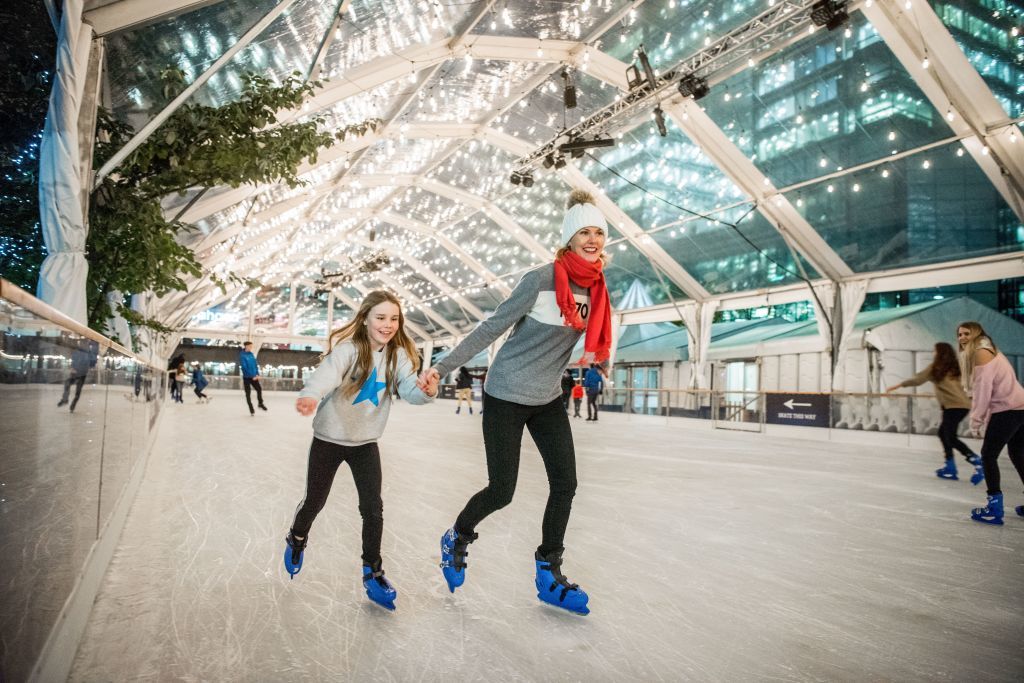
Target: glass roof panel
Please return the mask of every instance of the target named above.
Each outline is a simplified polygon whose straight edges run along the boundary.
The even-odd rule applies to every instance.
[[[961,49],[994,94],[1010,117],[1020,117],[1024,112],[1024,36],[1021,31],[1024,20],[1024,5],[1006,0],[983,2],[976,0],[929,0],[932,7]]]
[[[640,5],[603,37],[599,45],[602,50],[628,64],[634,62],[633,53],[642,43],[654,69],[664,72],[683,59],[704,48],[706,39],[718,39],[766,10],[769,5],[762,0],[734,0],[730,2],[693,2],[689,0],[649,0]]]
[[[277,4],[276,0],[225,0],[206,5],[168,20],[146,25],[105,37],[105,56],[111,96],[111,109],[118,118],[129,121],[138,128],[172,99],[165,96],[158,75],[169,66],[181,67],[189,83],[197,77],[265,14]]]
[[[779,188],[936,141],[952,134],[942,114],[936,112],[910,76],[861,13],[854,13],[845,31],[820,31],[718,84],[700,103],[723,131]]]
[[[433,164],[437,155],[450,146],[458,143],[449,139],[397,139],[389,138],[366,150],[352,171],[356,175],[417,175]]]
[[[279,287],[265,287],[254,292],[253,309],[253,320],[254,328],[257,334],[289,334],[289,309],[290,289],[287,285]]]
[[[491,200],[500,192],[508,190],[508,180],[515,158],[505,152],[485,143],[472,139],[454,155],[448,158],[444,164],[430,173],[428,177]]]
[[[522,228],[553,253],[559,248],[561,225],[564,215],[564,209],[570,190],[561,179],[552,174],[535,174],[535,184],[530,188],[505,184],[512,191],[495,199],[494,203]],[[532,255],[527,263],[516,259],[510,266],[510,270],[516,270],[534,261]]]
[[[476,60],[458,59],[444,63],[433,78],[417,91],[417,96],[399,120],[405,122],[439,122],[482,123],[512,98],[517,96],[525,81],[531,78],[547,65],[539,63],[475,59]]]
[[[452,228],[445,230],[445,234],[458,244],[493,273],[500,276],[510,272],[514,269],[512,263],[523,265],[537,264],[537,257],[519,242],[507,231],[481,212]]]
[[[402,192],[390,203],[388,210],[394,214],[420,222],[432,228],[440,228],[450,223],[458,217],[467,213],[472,210],[450,199],[417,187],[407,189]]]
[[[237,100],[243,89],[242,74],[252,71],[277,82],[296,71],[302,79],[307,76],[338,4],[336,0],[304,0],[295,3],[277,18],[251,43],[245,47],[223,68],[216,73],[193,96],[192,101],[215,105]],[[193,76],[183,63],[180,67],[186,74],[186,81],[191,82],[208,67],[210,63],[199,65],[188,64],[195,71]],[[238,38],[220,43],[220,53],[226,51]],[[207,48],[213,51],[216,40],[208,37]],[[218,52],[209,63],[220,57]]]
[[[587,2],[566,2],[562,0],[517,0],[513,2],[496,3],[488,16],[483,19],[475,29],[474,33],[506,36],[535,37],[546,39],[580,40],[601,23],[627,4],[627,0],[591,0]]]
[[[605,268],[605,275],[611,301],[613,307],[617,306],[631,289],[639,287],[647,294],[653,304],[665,303],[672,300],[679,301],[687,299],[687,295],[665,276],[660,280],[649,259],[629,243],[620,239],[617,243],[606,246],[606,250],[612,257],[611,264]]]
[[[323,72],[324,78],[340,78],[348,70],[377,58],[401,51],[415,44],[432,42],[455,34],[456,27],[477,10],[475,2],[462,4],[431,2],[421,0],[353,0],[344,15],[325,59]]]
[[[238,331],[246,329],[248,325],[248,319],[247,308],[243,308],[234,302],[224,302],[192,316],[186,327],[189,329]]]
[[[1024,228],[970,156],[958,143],[939,147],[849,175],[822,182],[788,193],[789,199],[841,257],[856,271],[871,271],[1008,252],[1024,248]]]
[[[316,290],[307,286],[298,286],[296,292],[296,305],[294,329],[295,334],[299,335],[325,337],[327,333],[327,305],[328,293],[323,290]]]

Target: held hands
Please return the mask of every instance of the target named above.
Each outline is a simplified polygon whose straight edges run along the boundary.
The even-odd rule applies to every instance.
[[[901,385],[897,384],[886,388],[884,393],[890,393],[897,390],[897,389],[901,388]]]
[[[437,395],[440,375],[436,368],[432,367],[420,374],[417,380],[417,387],[427,395],[434,398]]]
[[[315,398],[307,397],[301,397],[296,400],[295,408],[302,416],[310,416],[316,411],[318,403]]]

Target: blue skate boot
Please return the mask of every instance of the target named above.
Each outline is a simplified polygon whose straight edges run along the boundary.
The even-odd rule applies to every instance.
[[[1001,493],[988,495],[986,508],[976,508],[972,510],[971,517],[974,521],[996,525],[1002,525],[1004,512],[1003,507],[1003,497]]]
[[[1024,517],[1024,505],[1020,505],[1015,507],[1015,511],[1018,516]]]
[[[936,476],[940,478],[954,480],[958,480],[957,471],[954,459],[950,458],[945,461],[945,466],[935,471]]]
[[[536,573],[535,585],[538,591],[538,598],[544,602],[581,615],[586,615],[591,612],[587,606],[588,596],[578,585],[570,583],[561,572],[560,567],[562,562],[561,551],[550,553],[546,556],[541,555],[539,551],[535,553]]]
[[[446,582],[451,593],[455,593],[455,588],[463,585],[465,578],[465,570],[467,566],[465,559],[468,555],[467,546],[478,538],[478,534],[474,533],[467,535],[457,531],[452,527],[443,534],[441,541],[441,561],[440,565]]]
[[[975,471],[971,476],[970,479],[971,484],[976,485],[984,481],[984,473],[981,458],[978,454],[973,453],[967,457],[967,462],[973,466]]]
[[[286,548],[284,554],[284,562],[286,570],[290,575],[290,580],[301,570],[304,550],[307,544],[308,536],[298,540],[291,529],[286,537]]]
[[[394,601],[397,597],[397,593],[394,587],[385,577],[379,561],[372,565],[363,565],[363,582],[368,598],[373,602],[393,611],[395,607]]]

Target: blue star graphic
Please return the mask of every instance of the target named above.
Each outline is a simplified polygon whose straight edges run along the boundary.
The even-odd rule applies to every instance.
[[[375,366],[366,380],[360,389],[359,393],[353,403],[355,405],[365,400],[371,401],[375,406],[379,406],[378,394],[380,390],[386,387],[386,383],[377,382],[377,370]]]

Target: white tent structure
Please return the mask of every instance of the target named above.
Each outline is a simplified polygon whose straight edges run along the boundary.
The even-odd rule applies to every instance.
[[[825,346],[844,349],[859,302],[874,293],[1020,278],[1024,273],[1024,145],[1016,144],[1024,100],[1018,92],[1020,40],[1009,36],[1021,11],[1015,4],[1000,15],[889,0],[825,3],[851,15],[836,31],[821,27],[810,0],[689,2],[599,0],[577,3],[495,0],[460,5],[411,0],[263,0],[247,3],[207,0],[85,0],[82,19],[104,47],[104,103],[140,133],[97,174],[108,174],[184,100],[219,104],[238,96],[242,72],[256,71],[274,79],[297,70],[326,84],[300,111],[280,111],[281,122],[324,115],[328,128],[379,117],[380,129],[334,146],[301,170],[304,187],[199,188],[165,202],[166,212],[200,227],[190,239],[207,272],[186,291],[156,302],[156,315],[190,337],[307,343],[326,334],[370,288],[390,288],[406,301],[411,332],[424,347],[452,343],[492,310],[524,271],[552,258],[565,196],[573,186],[591,191],[612,225],[608,279],[615,299],[639,278],[655,305],[618,311],[620,324],[682,320],[702,347],[713,312],[815,299]],[[611,136],[618,145],[577,159],[556,150],[574,134]],[[156,72],[170,64],[182,69],[191,87],[172,102],[154,88]],[[642,46],[657,73],[641,98],[626,73]],[[209,279],[229,272],[262,280],[261,291],[219,290]],[[572,81],[579,107],[563,107],[564,72]],[[977,21],[1002,38],[978,42]],[[530,185],[509,183],[511,173],[530,176]],[[323,272],[344,272],[345,280],[323,279]],[[650,120],[656,106],[665,135]],[[384,254],[386,266],[362,268]]]

